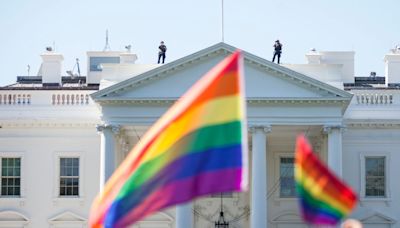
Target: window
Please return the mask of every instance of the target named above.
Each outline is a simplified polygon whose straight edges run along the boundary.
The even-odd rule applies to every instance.
[[[11,157],[5,157],[1,158],[1,196],[21,196],[21,158]]]
[[[280,177],[279,181],[280,185],[280,197],[283,198],[287,198],[296,197],[296,193],[294,175],[294,158],[292,157],[280,157],[280,170],[279,168]]]
[[[62,196],[79,196],[79,158],[74,157],[62,158],[61,156],[60,161],[60,166],[59,191],[59,195]]]
[[[391,187],[389,171],[390,171],[390,152],[361,152],[360,155],[360,194],[360,201],[381,201],[387,204],[391,203]]]
[[[90,57],[90,71],[102,71],[100,65],[104,63],[120,63],[120,58],[118,57]]]
[[[381,156],[382,157],[365,157],[365,196],[368,197],[385,197],[386,195],[385,191],[386,187],[385,172],[385,162],[385,157]]]

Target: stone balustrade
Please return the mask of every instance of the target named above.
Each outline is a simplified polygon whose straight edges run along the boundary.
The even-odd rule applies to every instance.
[[[30,105],[31,103],[31,94],[27,93],[1,93],[0,96],[0,105]]]
[[[93,102],[90,97],[90,93],[93,91],[52,91],[54,92],[44,91],[0,91],[0,106],[28,106],[26,105],[35,106],[86,106],[94,103]]]
[[[354,95],[356,100],[356,103],[360,105],[391,105],[395,103],[394,97],[395,98],[394,94],[388,93],[375,93],[369,92],[367,93],[357,93]]]
[[[52,94],[52,98],[51,96],[52,101],[52,105],[88,105],[89,103],[89,94],[83,94],[75,93],[77,94],[71,93],[73,94],[67,93],[62,93],[60,94]]]

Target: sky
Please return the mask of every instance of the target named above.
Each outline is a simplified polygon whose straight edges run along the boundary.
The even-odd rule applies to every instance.
[[[132,44],[132,52],[136,53],[140,64],[156,63],[159,42],[163,39],[168,48],[166,62],[172,61],[215,44],[222,41],[221,0],[175,0],[161,1],[115,0],[111,1],[93,0],[15,0],[17,1],[0,1],[0,87],[16,82],[16,76],[27,75],[27,65],[30,64],[30,75],[36,75],[41,63],[40,54],[44,52],[46,46],[55,46],[56,52],[64,54],[63,72],[73,69],[76,57],[80,59],[81,72],[86,72],[86,51],[102,51],[105,44],[105,32],[108,28],[111,50],[124,50],[125,45]],[[396,0],[282,0],[278,1],[264,0],[224,0],[224,42],[269,60],[272,58],[274,40],[279,39],[283,45],[282,63],[306,63],[304,55],[312,48],[322,51],[355,51],[355,72],[357,76],[367,76],[373,70],[379,75],[384,75],[384,56],[391,48],[400,43],[400,16],[398,12],[400,1]]]

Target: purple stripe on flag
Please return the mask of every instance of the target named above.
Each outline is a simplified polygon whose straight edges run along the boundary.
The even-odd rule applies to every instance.
[[[162,209],[172,205],[183,203],[188,201],[196,197],[213,193],[233,191],[241,191],[241,183],[242,168],[231,168],[233,169],[218,170],[214,172],[208,172],[197,175],[190,178],[173,182],[167,185],[155,192],[147,198],[136,208],[128,213],[112,227],[125,227],[138,218],[141,218],[151,213],[155,210]]]

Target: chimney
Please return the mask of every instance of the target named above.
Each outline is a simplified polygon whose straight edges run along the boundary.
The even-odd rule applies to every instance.
[[[396,48],[392,49],[391,49],[390,53],[386,54],[384,58],[385,66],[385,80],[386,86],[397,85],[395,84],[400,84],[400,46],[396,46]]]
[[[314,48],[312,48],[309,53],[306,54],[306,58],[308,62],[308,64],[321,64],[321,59],[322,55],[318,53],[316,49]]]
[[[45,84],[56,84],[61,85],[61,73],[63,57],[61,54],[57,53],[54,52],[51,47],[47,47],[46,49],[47,51],[41,55],[42,61],[42,63],[38,75],[43,77],[42,78],[42,83]]]
[[[342,65],[342,79],[343,83],[354,83],[354,60],[355,52],[351,51],[317,51],[313,48],[306,56],[309,65],[310,64],[337,64]]]
[[[124,53],[121,53],[120,56],[120,63],[123,64],[134,64],[135,62],[138,58],[136,54],[128,52]]]

